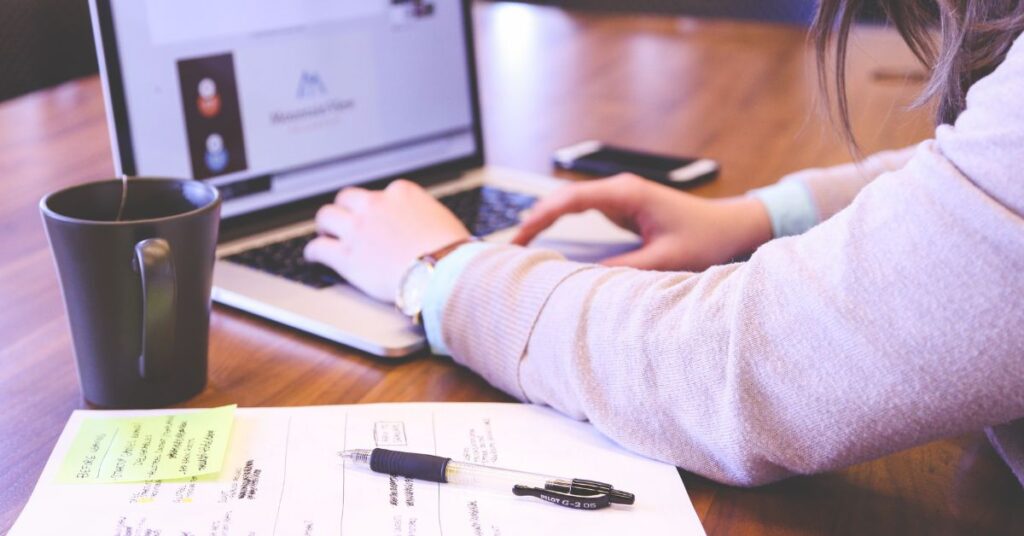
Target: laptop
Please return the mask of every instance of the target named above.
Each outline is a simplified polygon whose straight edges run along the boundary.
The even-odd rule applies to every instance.
[[[325,266],[306,262],[301,255],[305,244],[315,236],[314,213],[340,189],[353,184],[376,189],[401,176],[422,184],[465,223],[473,234],[494,242],[509,241],[524,210],[565,181],[519,171],[485,166],[469,1],[455,0],[113,0],[90,0],[116,171],[124,175],[188,177],[215,185],[223,195],[222,220],[212,298],[217,302],[382,357],[402,357],[425,347],[423,332],[390,305],[367,297]],[[563,218],[539,238],[539,246],[558,249],[574,260],[592,261],[637,247],[638,238],[593,211]]]

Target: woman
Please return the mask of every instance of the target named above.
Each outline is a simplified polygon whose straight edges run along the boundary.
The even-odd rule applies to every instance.
[[[994,444],[1024,483],[1024,171],[1024,38],[1024,3],[1016,0],[885,0],[891,20],[932,74],[924,99],[935,98],[938,112],[935,138],[911,149],[877,155],[856,166],[804,171],[746,197],[715,201],[698,199],[630,176],[572,186],[541,202],[528,218],[515,242],[523,245],[562,214],[595,208],[644,237],[644,247],[598,266],[568,262],[552,252],[464,242],[469,233],[449,212],[415,185],[399,180],[380,193],[348,188],[317,215],[323,235],[308,246],[307,257],[329,265],[376,298],[391,301],[411,261],[427,251],[445,255],[424,284],[423,319],[431,345],[521,400],[550,405],[575,418],[586,419],[625,447],[729,484],[754,485],[849,465],[935,439],[987,427]],[[822,73],[833,42],[840,124],[849,136],[842,65],[857,0],[823,0],[814,29]],[[747,262],[719,266],[737,253],[758,248]]]

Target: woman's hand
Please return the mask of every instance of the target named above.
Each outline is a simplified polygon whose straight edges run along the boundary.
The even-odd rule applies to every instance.
[[[611,266],[626,266],[654,270],[682,270],[699,271],[752,251],[772,238],[771,224],[766,210],[761,202],[755,198],[739,197],[715,200],[700,198],[630,174],[623,174],[606,179],[569,185],[540,201],[525,219],[514,243],[524,245],[563,215],[596,208],[618,225],[639,234],[644,241],[641,248],[607,260],[603,264]]]
[[[415,259],[424,254],[432,252],[470,236],[464,225],[445,207],[418,185],[405,180],[398,180],[391,183],[385,190],[377,192],[351,187],[340,191],[334,203],[321,208],[315,218],[320,235],[306,246],[305,253],[307,260],[324,264],[335,270],[349,282],[376,299],[389,303],[393,302],[402,276]]]

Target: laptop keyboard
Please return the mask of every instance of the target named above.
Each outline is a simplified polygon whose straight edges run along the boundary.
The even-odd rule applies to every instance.
[[[474,236],[484,236],[516,225],[519,221],[519,214],[533,205],[537,198],[526,195],[483,186],[442,197],[438,200],[452,211]],[[316,237],[316,232],[304,235],[254,248],[225,258],[226,260],[286,278],[316,288],[325,288],[344,282],[343,278],[331,269],[319,263],[308,263],[302,255],[306,244]]]
[[[331,269],[321,264],[307,262],[302,254],[306,245],[316,237],[317,233],[310,233],[282,241],[269,244],[226,257],[226,260],[276,275],[317,288],[325,288],[343,282],[343,278]]]
[[[531,196],[483,186],[442,197],[438,200],[456,215],[474,236],[482,237],[517,225],[519,221],[519,214],[533,206],[537,198]]]

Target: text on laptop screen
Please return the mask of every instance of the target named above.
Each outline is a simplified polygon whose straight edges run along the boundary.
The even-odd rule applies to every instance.
[[[228,193],[223,215],[230,216],[335,190],[340,187],[411,171],[477,154],[471,85],[462,4],[454,0],[109,0],[122,80],[135,172],[140,175],[183,176],[210,181]]]

